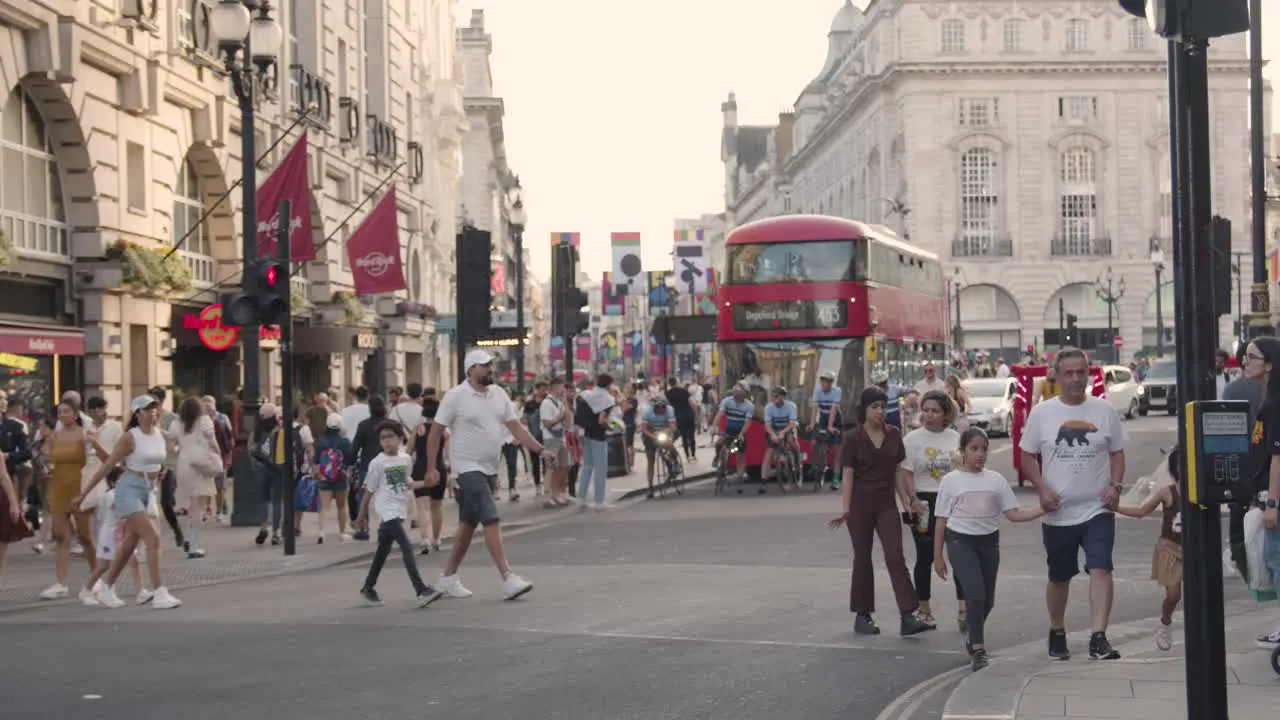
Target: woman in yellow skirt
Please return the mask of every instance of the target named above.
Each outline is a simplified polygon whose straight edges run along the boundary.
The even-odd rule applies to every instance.
[[[86,512],[74,508],[74,502],[81,492],[81,476],[87,461],[87,448],[91,447],[100,459],[106,460],[107,455],[94,434],[84,427],[80,413],[68,403],[62,402],[57,407],[58,426],[48,434],[49,459],[52,469],[48,483],[48,509],[51,519],[53,538],[56,544],[55,565],[56,582],[40,593],[41,600],[52,600],[66,597],[69,593],[67,584],[70,555],[71,534],[74,529],[92,573],[96,563],[92,527],[92,509]],[[88,587],[80,591],[81,601],[88,603],[94,598]]]

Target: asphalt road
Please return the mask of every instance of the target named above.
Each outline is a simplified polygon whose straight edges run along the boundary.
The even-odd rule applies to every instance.
[[[909,639],[899,638],[887,577],[876,578],[882,637],[855,637],[847,607],[850,553],[847,535],[824,530],[839,503],[831,494],[713,496],[705,483],[681,498],[646,501],[606,514],[585,513],[558,525],[515,534],[508,543],[515,568],[537,586],[519,602],[501,602],[498,577],[481,547],[475,546],[462,575],[476,596],[414,610],[403,570],[393,556],[379,586],[387,605],[362,608],[357,596],[365,568],[349,567],[292,577],[234,583],[187,591],[182,609],[166,612],[132,608],[110,611],[66,604],[0,617],[0,706],[6,719],[68,715],[109,720],[240,717],[376,718],[441,713],[457,720],[505,717],[597,719],[720,718],[873,718],[915,684],[964,664],[951,593],[934,591],[940,631]],[[994,651],[1044,637],[1044,566],[1037,525],[1005,525],[1000,593],[988,640]],[[1147,579],[1157,520],[1120,521],[1114,621],[1131,621],[1156,614],[1159,597]],[[1159,447],[1172,442],[1173,424],[1167,417],[1132,421],[1131,478],[1145,474],[1160,461]],[[1068,623],[1075,630],[1088,624],[1083,579],[1075,590]],[[435,578],[443,559],[433,554],[420,562],[428,582]],[[990,466],[1008,473],[1011,451],[998,449]],[[928,701],[914,717],[937,717]]]

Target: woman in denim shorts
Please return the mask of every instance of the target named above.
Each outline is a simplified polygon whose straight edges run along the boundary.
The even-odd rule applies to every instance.
[[[98,592],[97,599],[104,607],[115,608],[124,605],[115,592],[115,583],[133,554],[139,539],[144,543],[150,581],[155,590],[151,603],[155,609],[177,608],[181,603],[161,582],[159,565],[160,537],[147,511],[151,499],[152,485],[159,479],[167,454],[167,440],[158,426],[159,402],[154,396],[145,394],[132,399],[129,429],[115,445],[110,456],[95,473],[92,480],[74,502],[77,507],[99,482],[115,467],[123,465],[123,472],[115,487],[115,514],[125,521],[125,535],[116,552],[105,581]]]

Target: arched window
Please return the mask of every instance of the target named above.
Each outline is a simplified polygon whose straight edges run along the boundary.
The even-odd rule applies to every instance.
[[[1088,50],[1089,44],[1089,25],[1087,20],[1081,19],[1071,19],[1066,23],[1065,40],[1065,50],[1068,52],[1083,52]]]
[[[960,188],[961,212],[960,242],[955,252],[962,257],[988,255],[992,253],[994,241],[998,232],[998,206],[997,165],[995,152],[987,148],[972,148],[961,155],[959,184]]]
[[[17,250],[34,254],[69,258],[69,234],[65,219],[62,192],[57,162],[44,124],[33,102],[24,90],[18,88],[11,92],[0,111],[0,231],[4,232]]]
[[[205,209],[200,187],[200,182],[192,164],[188,158],[182,164],[174,191],[172,234],[171,241],[175,246],[181,241],[181,254],[192,273],[192,280],[198,284],[212,284],[214,280],[215,262],[212,255],[212,244],[207,221],[200,222]]]
[[[1083,147],[1074,147],[1063,152],[1061,156],[1059,225],[1059,236],[1053,249],[1055,255],[1085,255],[1102,254],[1103,249],[1094,247],[1098,214],[1095,157],[1091,149]]]

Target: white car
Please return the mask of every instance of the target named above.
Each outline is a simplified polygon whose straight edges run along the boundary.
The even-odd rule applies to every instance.
[[[1116,411],[1126,419],[1131,419],[1139,414],[1140,400],[1142,393],[1140,384],[1136,381],[1130,369],[1124,366],[1114,365],[1103,366],[1104,382],[1106,390],[1106,397]]]
[[[969,398],[970,408],[966,418],[971,426],[979,427],[991,435],[1009,435],[1011,430],[1014,399],[1016,395],[1017,381],[1013,378],[978,378],[962,381]]]

